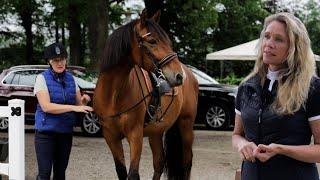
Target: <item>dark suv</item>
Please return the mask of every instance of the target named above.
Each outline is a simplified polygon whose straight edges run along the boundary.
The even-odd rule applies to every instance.
[[[212,129],[224,129],[230,127],[234,125],[235,107],[235,99],[237,91],[237,86],[228,85],[220,84],[215,80],[205,73],[194,67],[188,65],[189,68],[193,73],[198,81],[199,85],[198,108],[197,113],[196,124],[205,124],[207,128]]]
[[[8,69],[3,70],[3,71],[0,75],[0,106],[6,106],[9,99],[13,99],[15,98],[25,100],[25,118],[26,124],[34,124],[34,114],[36,109],[37,99],[33,93],[36,76],[44,71],[48,68],[48,65],[22,65],[20,66],[14,66]],[[77,113],[77,121],[76,125],[81,127],[83,132],[88,135],[98,135],[101,131],[101,127],[97,122],[98,118],[94,112],[86,114],[82,113]],[[75,80],[79,86],[82,94],[88,94],[92,99],[95,84],[82,78],[85,74],[85,68],[78,66],[68,66],[67,70],[73,74],[75,78]],[[8,127],[8,117],[0,117],[0,130],[6,130]]]

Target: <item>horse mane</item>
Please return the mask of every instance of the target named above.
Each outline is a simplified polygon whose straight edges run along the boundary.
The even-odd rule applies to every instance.
[[[108,38],[105,45],[103,57],[100,62],[100,72],[104,72],[108,70],[108,69],[120,64],[121,62],[124,58],[129,56],[132,48],[131,44],[131,40],[134,35],[134,27],[137,21],[138,20],[134,20],[122,26],[114,31]],[[165,32],[158,24],[153,21],[149,19],[146,20],[146,25],[149,31],[157,33],[161,41],[163,41],[167,43],[171,46],[171,42],[168,36]]]
[[[131,48],[131,40],[133,33],[133,29],[136,21],[132,21],[122,26],[114,31],[108,38],[105,45],[103,57],[100,62],[100,71],[103,72],[112,67],[119,64],[120,62],[124,57],[129,55]]]

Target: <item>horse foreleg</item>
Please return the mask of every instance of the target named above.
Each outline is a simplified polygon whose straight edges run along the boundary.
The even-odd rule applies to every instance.
[[[141,156],[143,140],[143,132],[142,127],[140,131],[140,129],[131,130],[131,131],[128,135],[128,137],[127,137],[130,148],[130,167],[128,176],[128,180],[140,180],[139,171],[139,165]]]
[[[127,170],[126,170],[124,154],[123,147],[121,139],[118,138],[113,136],[112,134],[107,131],[103,131],[103,134],[106,141],[113,155],[114,160],[115,164],[116,170],[119,180],[126,180],[127,178]]]
[[[152,136],[149,137],[149,143],[152,151],[153,157],[153,163],[154,171],[153,180],[160,180],[160,178],[163,172],[164,164],[164,152],[163,145],[162,134],[157,136],[156,135]]]
[[[181,119],[179,122],[179,127],[181,135],[182,140],[183,152],[183,170],[184,178],[182,179],[188,180],[190,179],[190,175],[191,171],[193,154],[192,151],[192,146],[194,138],[193,127],[193,121],[190,119]]]

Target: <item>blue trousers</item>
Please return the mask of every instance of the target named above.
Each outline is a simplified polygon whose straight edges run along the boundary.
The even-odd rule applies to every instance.
[[[51,172],[53,168],[53,180],[65,180],[65,172],[68,165],[69,157],[71,151],[72,141],[72,133],[66,133],[44,132],[40,132],[36,130],[35,137],[35,149],[37,158],[38,166],[38,173],[37,180],[50,180]]]

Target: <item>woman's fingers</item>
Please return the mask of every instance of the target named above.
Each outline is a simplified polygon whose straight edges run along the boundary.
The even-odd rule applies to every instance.
[[[93,108],[89,106],[76,106],[75,110],[76,108],[76,112],[79,112],[88,113],[94,110],[93,109]]]
[[[240,153],[241,158],[244,160],[248,161],[255,162],[254,151],[257,147],[253,142],[250,142],[241,147],[239,151]]]

